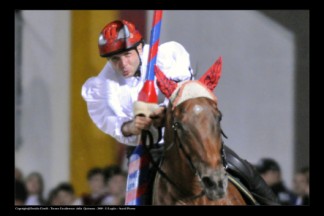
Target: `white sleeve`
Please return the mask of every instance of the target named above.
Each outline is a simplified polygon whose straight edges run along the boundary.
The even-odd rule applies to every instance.
[[[182,45],[176,42],[172,41],[160,45],[159,47],[157,59],[157,66],[164,72],[167,77],[178,82],[188,80],[192,78],[192,71],[190,63],[190,58],[189,54]]]
[[[159,46],[158,54],[157,59],[157,65],[166,76],[171,79],[177,82],[193,79],[193,72],[190,63],[190,56],[189,54],[182,45],[174,41],[164,43]],[[165,100],[160,105],[168,106],[169,101],[166,97]]]
[[[112,83],[101,75],[89,78],[82,87],[82,95],[87,104],[88,112],[92,120],[100,130],[116,139],[118,141],[124,144],[129,145],[136,145],[137,136],[131,136],[127,137],[123,136],[121,131],[121,127],[123,123],[132,119],[131,117],[121,114],[116,114],[113,109],[113,108],[108,105],[115,102],[118,103],[118,101],[112,101],[114,97],[110,97],[109,94],[110,93],[109,89],[114,87]]]

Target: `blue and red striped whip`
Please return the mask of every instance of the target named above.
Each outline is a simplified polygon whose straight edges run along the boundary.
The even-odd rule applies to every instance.
[[[147,201],[149,194],[148,186],[149,182],[149,169],[150,161],[149,156],[144,146],[145,145],[146,137],[144,130],[141,136],[141,142],[137,146],[130,157],[129,160],[128,176],[127,181],[126,192],[125,205],[148,205]],[[159,43],[161,25],[162,23],[162,10],[154,10],[153,21],[150,39],[150,45],[147,68],[146,80],[138,96],[138,101],[149,103],[157,103],[158,99],[155,88],[154,81],[155,74],[154,71],[154,67],[156,63]]]

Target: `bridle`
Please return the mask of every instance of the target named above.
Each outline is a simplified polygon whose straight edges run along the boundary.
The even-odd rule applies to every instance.
[[[171,126],[174,132],[174,142],[170,145],[167,150],[168,150],[175,144],[173,143],[178,143],[178,146],[184,155],[193,173],[199,177],[199,180],[201,180],[201,177],[199,173],[193,163],[190,156],[185,150],[182,143],[180,137],[179,139],[178,131],[182,126],[182,124],[180,122],[176,121],[175,120],[173,113],[171,118],[172,120],[172,124]],[[228,166],[226,159],[226,157],[224,149],[224,143],[222,137],[221,138],[221,145],[222,143],[221,150],[221,156],[223,165],[226,170]],[[227,137],[221,128],[220,128],[222,136],[224,136],[227,140]],[[175,142],[176,140],[179,142]],[[221,121],[221,116],[220,119]]]
[[[185,150],[181,141],[178,134],[178,129],[182,127],[180,122],[174,121],[174,118],[172,118],[173,120],[172,126],[171,126],[174,132],[174,142],[169,146],[167,150],[171,149],[172,145],[173,147],[176,139],[177,140],[178,146],[184,155],[190,167],[194,174],[198,176],[201,181],[201,177],[199,173],[193,163],[190,156]],[[221,156],[223,165],[226,170],[228,166],[226,159],[226,157],[224,149],[224,143],[222,137],[221,138],[221,145],[222,143],[221,150]],[[221,133],[227,140],[227,137],[221,128]]]
[[[185,157],[188,164],[194,175],[198,177],[199,182],[201,182],[202,177],[193,163],[191,158],[189,154],[185,151],[184,146],[179,136],[178,131],[182,126],[182,125],[179,121],[175,121],[174,114],[172,110],[171,117],[172,124],[171,126],[173,130],[174,134],[174,139],[173,143],[164,151],[168,151],[177,143],[178,147]],[[161,170],[159,166],[153,164],[157,170],[161,175],[163,177],[181,193],[185,195],[189,194],[189,192],[184,192],[183,189],[172,180],[170,178],[165,172]],[[224,143],[222,137],[221,138],[221,144],[222,142],[221,151],[221,156],[223,165],[226,171],[228,165],[226,161],[226,158],[224,150]],[[202,189],[201,193],[197,194],[199,195],[194,195],[189,198],[185,199],[188,200],[196,199],[198,198],[205,195],[205,193],[203,189]],[[226,139],[227,137],[221,128],[221,133]]]

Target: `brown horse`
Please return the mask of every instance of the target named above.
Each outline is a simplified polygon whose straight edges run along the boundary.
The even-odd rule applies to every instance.
[[[220,57],[215,63],[205,74],[199,81],[188,81],[178,84],[170,80],[156,67],[155,71],[159,88],[171,100],[167,110],[165,134],[164,138],[165,142],[164,155],[160,168],[163,171],[157,173],[154,184],[153,197],[152,201],[154,205],[244,205],[246,204],[242,196],[236,187],[229,181],[224,167],[222,154],[223,150],[222,134],[220,124],[221,114],[217,106],[217,100],[215,96],[212,92],[220,78],[222,61]]]

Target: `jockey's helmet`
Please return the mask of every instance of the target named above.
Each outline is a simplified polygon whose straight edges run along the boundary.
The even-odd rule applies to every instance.
[[[109,23],[104,27],[100,33],[98,42],[99,52],[101,57],[109,57],[116,54],[135,48],[141,43],[143,43],[143,38],[139,31],[136,29],[134,24],[128,21],[124,20],[116,20],[110,23]]]

